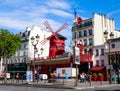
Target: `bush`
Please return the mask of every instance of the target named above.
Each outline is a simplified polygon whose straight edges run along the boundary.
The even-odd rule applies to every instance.
[[[93,76],[97,76],[97,73],[93,73]]]
[[[103,76],[103,74],[102,73],[98,73],[98,76]]]

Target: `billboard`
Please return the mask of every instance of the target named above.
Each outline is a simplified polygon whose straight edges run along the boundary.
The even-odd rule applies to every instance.
[[[32,71],[28,71],[26,72],[27,76],[26,74],[26,80],[29,81],[33,81],[33,79],[32,74],[33,76]]]
[[[73,56],[74,64],[80,64],[80,52],[79,47],[75,46],[73,46]]]

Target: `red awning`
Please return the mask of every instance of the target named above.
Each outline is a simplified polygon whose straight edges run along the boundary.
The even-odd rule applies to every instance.
[[[100,71],[105,70],[105,67],[101,66],[97,67],[93,67],[89,70],[94,71]]]
[[[84,63],[93,62],[92,60],[81,60],[80,63]]]
[[[81,54],[80,57],[80,63],[84,63],[93,62],[92,58],[93,54]]]

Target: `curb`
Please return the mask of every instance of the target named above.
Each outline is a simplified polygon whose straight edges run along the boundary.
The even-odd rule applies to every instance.
[[[42,85],[38,84],[40,85],[34,84],[0,84],[0,85],[7,86],[15,86],[28,87],[32,87],[45,88],[51,88],[64,89],[75,89],[73,87],[69,87],[61,85]]]
[[[120,86],[120,84],[112,84],[110,85],[104,85],[96,86],[84,87],[75,87],[73,88],[79,90],[84,89],[88,89],[97,88],[101,88],[105,87],[103,88],[110,87],[115,87]]]
[[[0,85],[7,86],[15,86],[28,87],[32,87],[45,88],[51,88],[64,89],[74,89],[78,90],[85,89],[100,88],[106,87],[110,87],[113,86],[111,87],[120,86],[120,84],[114,84],[102,85],[96,86],[82,87],[69,87],[62,85],[44,85],[38,84],[40,85],[36,84],[11,84],[8,83],[4,84],[0,84]]]

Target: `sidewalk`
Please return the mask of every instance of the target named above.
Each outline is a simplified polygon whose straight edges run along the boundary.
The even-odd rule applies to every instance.
[[[28,84],[34,85],[32,84],[36,85],[35,84],[37,85],[38,83],[38,86],[44,85],[44,86],[56,88],[67,89],[88,89],[98,87],[103,87],[116,86],[120,86],[120,84],[117,84],[113,82],[111,83],[113,84],[109,84],[109,81],[102,81],[104,82],[96,81],[91,81],[91,83],[87,81],[85,82],[80,83],[82,82],[78,82],[78,84],[79,85],[75,86],[76,80],[74,79],[72,79],[67,80],[63,79],[65,80],[61,79],[59,80],[58,80],[54,82],[51,83],[43,81],[39,82],[36,84],[37,83],[32,83],[32,82]]]
[[[75,86],[76,80],[74,79],[67,79],[69,80],[63,79],[57,79],[56,81],[50,82],[46,81],[42,80],[44,81],[34,82],[26,82],[26,80],[21,81],[20,79],[19,83],[16,83],[16,80],[12,81],[11,80],[7,80],[7,83],[5,83],[2,81],[0,81],[0,85],[3,85],[12,86],[10,85],[19,86],[34,87],[38,87],[45,88],[43,87],[47,88],[51,88],[66,89],[87,89],[99,87],[103,87],[116,86],[120,86],[120,84],[116,84],[112,82],[112,84],[108,84],[110,83],[107,81],[99,82],[101,81],[91,81],[91,83],[87,81],[85,82],[80,83],[82,82],[78,82],[78,84],[79,85]]]

